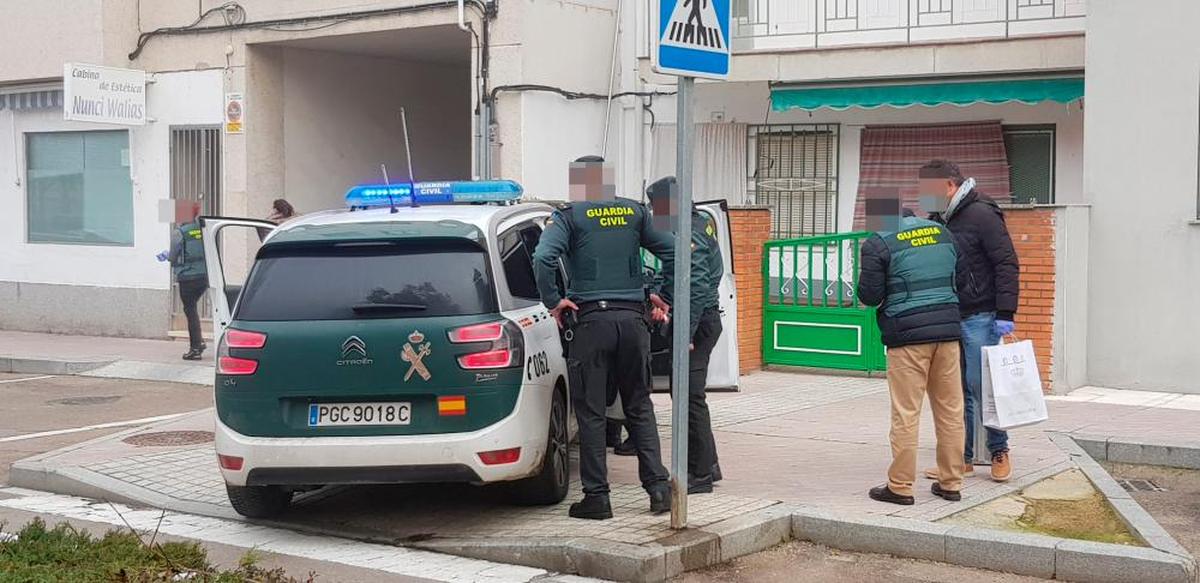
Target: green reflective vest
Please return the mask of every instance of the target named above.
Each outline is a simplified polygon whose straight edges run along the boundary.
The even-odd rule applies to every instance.
[[[206,262],[204,256],[202,229],[198,222],[191,222],[179,226],[180,243],[179,254],[172,266],[177,281],[187,281],[207,278]]]
[[[670,235],[656,232],[650,225],[650,218],[644,206],[633,200],[617,199],[609,201],[593,201],[575,202],[556,211],[549,220],[533,257],[535,274],[543,303],[552,308],[562,296],[555,286],[554,273],[559,258],[565,263],[570,278],[567,296],[576,301],[616,300],[639,301],[645,300],[643,269],[640,248],[644,247],[664,261],[664,267],[673,265],[673,242]]]
[[[950,231],[943,225],[917,217],[903,217],[898,232],[881,234],[890,252],[889,269],[887,279],[887,296],[882,307],[885,315],[892,317],[916,308],[946,304],[957,304],[955,277],[957,253]]]

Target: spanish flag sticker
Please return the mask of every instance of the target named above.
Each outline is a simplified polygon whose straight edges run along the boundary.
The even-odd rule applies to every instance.
[[[438,412],[439,416],[463,416],[467,413],[465,396],[442,396],[438,398]]]

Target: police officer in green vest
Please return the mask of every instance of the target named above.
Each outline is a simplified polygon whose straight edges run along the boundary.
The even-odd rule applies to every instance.
[[[959,261],[954,237],[945,226],[907,213],[894,228],[875,234],[863,243],[860,262],[861,270],[857,292],[864,305],[878,306],[877,320],[887,352],[887,375],[891,399],[891,443],[893,458],[886,483],[869,491],[870,498],[878,501],[912,506],[918,442],[918,426],[923,398],[928,395],[935,425],[938,478],[932,485],[932,494],[953,502],[961,499],[964,439],[959,316],[956,279]],[[873,201],[867,200],[869,222]],[[898,212],[898,198],[892,208]]]
[[[569,326],[568,363],[573,369],[571,386],[572,400],[579,427],[580,449],[580,475],[585,498],[569,507],[570,517],[604,520],[612,517],[606,463],[606,412],[610,377],[619,392],[628,428],[637,450],[640,479],[650,498],[651,512],[662,513],[670,511],[669,475],[662,463],[660,443],[649,390],[650,372],[650,347],[641,248],[645,248],[662,260],[664,272],[673,273],[673,241],[668,234],[654,230],[646,208],[636,201],[615,198],[615,178],[600,156],[578,158],[570,167],[571,202],[552,213],[533,256],[535,274],[541,299],[562,325]],[[565,296],[557,287],[556,276],[560,260],[566,265],[569,279]],[[669,307],[657,299],[657,314]]]
[[[722,332],[718,289],[724,270],[715,224],[708,216],[693,207],[691,245],[692,254],[690,295],[691,317],[689,327],[688,424],[688,494],[712,493],[714,482],[720,479],[716,456],[716,446],[711,427],[711,418],[706,399],[707,374],[711,355]],[[677,200],[676,178],[671,176],[656,181],[647,188],[647,195],[653,208],[656,229],[671,230],[670,219],[672,203]],[[672,289],[659,285],[659,292],[669,300]]]
[[[187,322],[190,345],[190,349],[181,357],[186,360],[200,360],[206,345],[203,339],[198,310],[198,303],[208,286],[201,225],[197,219],[201,206],[196,202],[190,207],[186,223],[180,224],[173,233],[169,259],[177,283]]]

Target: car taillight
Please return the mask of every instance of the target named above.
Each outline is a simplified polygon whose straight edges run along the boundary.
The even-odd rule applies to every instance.
[[[458,357],[459,365],[466,369],[504,368],[511,365],[512,355],[512,351],[504,349],[490,351],[463,355]]]
[[[226,345],[231,348],[259,349],[264,347],[267,339],[267,335],[263,333],[233,329],[228,329],[225,333],[223,339]]]
[[[473,325],[450,330],[449,336],[452,343],[487,343],[486,347],[470,353],[458,355],[457,360],[461,368],[470,370],[518,367],[522,365],[524,356],[524,338],[521,330],[514,322],[504,321]]]
[[[231,355],[230,349],[251,350],[262,349],[265,345],[267,337],[265,333],[228,328],[222,336],[217,350],[217,368],[219,374],[240,376],[251,375],[257,371],[258,361],[254,359]]]
[[[218,356],[218,370],[220,374],[229,375],[251,375],[256,372],[258,364],[256,360],[227,356]]]
[[[236,456],[230,456],[218,454],[219,464],[221,468],[233,471],[240,471],[244,464],[244,458]]]
[[[503,322],[492,322],[483,324],[473,325],[455,329],[449,330],[449,340],[453,343],[486,342],[492,342],[501,339],[504,334]]]
[[[483,452],[477,454],[484,465],[496,465],[513,463],[519,460],[521,447],[508,449]]]

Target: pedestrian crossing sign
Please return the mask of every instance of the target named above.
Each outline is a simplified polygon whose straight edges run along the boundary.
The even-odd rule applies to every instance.
[[[729,47],[731,0],[657,0],[655,35],[654,68],[657,72],[674,75],[718,79],[727,79],[730,68],[730,51]]]

